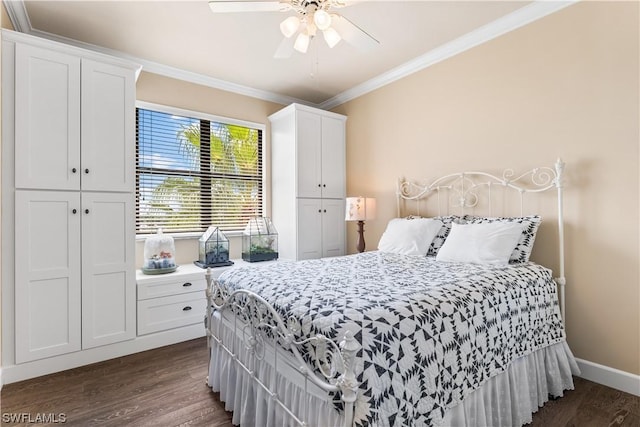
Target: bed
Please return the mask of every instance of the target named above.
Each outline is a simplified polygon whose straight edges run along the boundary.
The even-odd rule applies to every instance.
[[[515,426],[531,422],[531,415],[551,397],[557,397],[573,387],[572,375],[579,372],[564,333],[564,269],[562,161],[551,167],[537,168],[518,176],[508,169],[501,177],[482,172],[464,172],[445,176],[424,184],[400,179],[397,186],[397,218],[390,220],[377,250],[340,257],[300,261],[285,261],[228,270],[215,281],[207,271],[208,311],[205,320],[210,351],[208,385],[219,394],[227,410],[233,411],[233,423],[245,426],[401,426],[405,425],[444,426]],[[549,269],[528,260],[541,219],[523,212],[526,197],[556,190],[559,267],[556,279]],[[513,191],[521,207],[517,216],[494,216],[493,205],[506,205],[505,191]],[[489,215],[477,215],[480,204],[489,206]]]

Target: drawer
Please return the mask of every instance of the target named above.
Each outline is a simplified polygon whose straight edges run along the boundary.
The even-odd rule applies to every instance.
[[[138,310],[137,314],[138,328],[138,335],[142,335],[185,326],[198,323],[202,323],[206,314],[206,297],[203,291],[138,301]]]
[[[191,275],[179,277],[179,276],[174,277],[169,280],[159,280],[155,281],[147,280],[143,282],[139,281],[137,286],[138,292],[138,300],[144,300],[152,298],[162,297],[189,293],[196,292],[204,296],[204,292],[206,288],[206,280],[205,280],[204,272],[200,275]]]

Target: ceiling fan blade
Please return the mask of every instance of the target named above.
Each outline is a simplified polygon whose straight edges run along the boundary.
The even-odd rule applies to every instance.
[[[295,39],[294,37],[289,37],[291,38],[284,37],[277,49],[273,57],[279,59],[286,59],[291,57],[294,51],[294,47]]]
[[[380,42],[351,21],[344,17],[339,15],[334,15],[332,21],[332,25],[342,38],[343,40],[360,50],[365,51],[369,51],[379,46]]]
[[[288,1],[268,0],[261,1],[257,0],[210,0],[209,5],[212,11],[216,13],[254,12],[277,11],[286,11],[291,9],[291,5]]]

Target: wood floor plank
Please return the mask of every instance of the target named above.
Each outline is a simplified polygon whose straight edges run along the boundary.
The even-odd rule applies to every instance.
[[[213,393],[205,384],[208,363],[206,340],[202,338],[185,342],[4,386],[0,394],[1,414],[31,414],[32,418],[39,414],[65,414],[68,426],[105,426],[109,427],[148,426],[158,427],[187,426],[231,427],[232,414],[225,411],[217,393]],[[532,427],[640,427],[640,398],[579,378],[575,378],[575,390],[565,392],[565,397],[547,402],[533,417]],[[6,425],[29,425],[25,423],[6,423]]]

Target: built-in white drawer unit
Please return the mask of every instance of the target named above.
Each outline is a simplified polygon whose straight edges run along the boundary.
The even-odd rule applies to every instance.
[[[205,270],[192,264],[180,265],[175,272],[158,275],[146,275],[138,270],[137,277],[137,335],[139,336],[182,327],[203,322],[206,311],[206,289]],[[211,269],[215,278],[230,266]],[[203,336],[205,330],[203,325]]]
[[[179,266],[175,272],[156,275],[145,275],[139,269],[136,276],[137,288],[137,335],[140,336],[201,323],[203,336],[206,332],[203,322],[206,312],[206,270],[191,264]],[[217,267],[211,269],[213,278],[219,277],[225,270],[240,266],[253,266],[265,265],[273,261],[250,263],[237,258],[232,266]]]
[[[143,335],[203,322],[206,311],[206,300],[204,291],[193,292],[138,301],[138,335]]]
[[[159,277],[149,280],[138,280],[137,291],[138,289],[138,300],[146,300],[152,298],[156,298],[194,292],[204,292],[206,289],[205,270],[199,269],[202,271],[194,273],[181,275],[174,273],[169,277]]]

